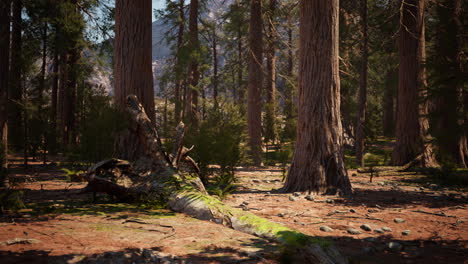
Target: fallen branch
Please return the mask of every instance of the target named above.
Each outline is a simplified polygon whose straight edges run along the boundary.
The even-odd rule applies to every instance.
[[[128,109],[131,118],[133,138],[138,139],[138,143],[142,148],[143,152],[140,157],[129,163],[119,160],[108,160],[97,164],[90,168],[87,175],[88,183],[87,190],[109,193],[127,202],[139,201],[164,202],[174,211],[184,213],[203,220],[209,220],[226,226],[242,232],[258,236],[269,240],[278,242],[296,252],[295,257],[299,257],[300,263],[348,263],[329,241],[311,237],[297,231],[242,210],[231,207],[208,195],[199,178],[176,170],[166,158],[158,141],[158,133],[135,96],[128,96]]]
[[[421,210],[422,209],[417,209],[419,210],[415,210],[411,211],[414,212],[426,214],[438,216],[445,217],[449,217],[456,218],[456,216],[448,215],[447,215],[443,212],[434,213]]]

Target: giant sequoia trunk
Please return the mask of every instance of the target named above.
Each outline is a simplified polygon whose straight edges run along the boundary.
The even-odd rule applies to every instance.
[[[392,163],[395,165],[403,165],[417,158],[420,160],[419,165],[423,167],[437,166],[434,156],[431,144],[428,143],[428,121],[427,117],[428,107],[426,97],[426,80],[424,67],[425,57],[424,10],[424,0],[403,0],[402,3],[400,22],[401,21],[399,41],[399,75],[396,135],[396,143],[394,151],[392,155]]]
[[[245,211],[233,208],[208,195],[198,177],[177,171],[178,164],[185,155],[180,140],[183,135],[183,126],[179,125],[178,130],[178,135],[173,155],[167,156],[161,146],[157,130],[147,116],[142,106],[135,96],[128,96],[128,111],[131,119],[129,131],[139,142],[144,148],[140,156],[131,161],[117,160],[109,160],[98,163],[90,168],[87,176],[88,180],[88,185],[85,190],[97,192],[104,192],[115,196],[123,200],[130,202],[139,200],[165,202],[172,210],[190,215],[200,219],[207,220],[222,224],[234,229],[281,243],[297,252],[297,263],[346,263],[346,261],[331,244],[308,236],[294,230],[272,222]]]
[[[290,192],[295,191],[305,191],[333,193],[348,195],[352,192],[350,183],[343,159],[342,138],[343,137],[340,113],[340,87],[338,53],[338,0],[324,0],[316,1],[300,0],[300,54],[299,77],[299,100],[297,134],[297,139],[295,151],[287,179],[283,189]]]
[[[248,87],[248,108],[247,113],[248,129],[249,145],[253,161],[255,165],[261,165],[262,159],[262,127],[261,112],[262,104],[261,100],[262,96],[263,70],[262,72],[263,54],[262,27],[263,27],[262,16],[262,0],[252,0],[251,3],[250,18],[249,41],[249,64]]]
[[[151,38],[152,30],[152,4],[150,0],[117,0],[115,11],[115,27],[114,60],[115,92],[115,100],[118,105],[125,106],[126,98],[129,94],[135,94],[141,99],[147,113],[151,120],[155,121],[155,111],[153,81],[152,66],[152,36]]]
[[[6,156],[8,148],[8,133],[7,118],[8,110],[7,112],[8,96],[9,70],[10,39],[10,15],[11,1],[7,0],[0,1],[0,173],[7,168],[8,164]]]

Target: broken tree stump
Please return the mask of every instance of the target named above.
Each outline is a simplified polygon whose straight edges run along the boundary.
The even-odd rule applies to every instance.
[[[127,104],[132,124],[130,131],[142,150],[139,157],[129,161],[114,159],[102,161],[91,167],[87,174],[88,186],[86,187],[87,191],[107,193],[128,202],[145,201],[163,202],[172,210],[190,215],[199,219],[212,221],[243,232],[281,243],[290,250],[292,250],[297,263],[347,263],[347,261],[329,241],[311,237],[297,231],[242,210],[230,207],[217,199],[208,195],[198,175],[186,173],[177,169],[177,157],[182,158],[183,148],[180,143],[182,139],[176,141],[175,150],[172,155],[167,155],[164,151],[156,128],[147,116],[142,106],[134,95],[129,95]]]

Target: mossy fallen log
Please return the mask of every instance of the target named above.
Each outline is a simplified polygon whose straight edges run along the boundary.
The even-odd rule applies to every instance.
[[[197,175],[182,172],[175,168],[171,157],[178,157],[178,154],[167,155],[162,149],[156,128],[152,124],[135,96],[128,96],[128,110],[133,123],[131,132],[144,147],[144,153],[134,160],[128,161],[113,159],[100,162],[90,168],[87,174],[88,184],[86,191],[107,193],[128,202],[142,201],[147,202],[164,203],[172,210],[190,215],[199,219],[212,221],[240,231],[280,243],[293,253],[294,258],[293,262],[300,263],[348,263],[329,240],[311,237],[287,227],[225,204],[219,200],[208,195],[201,181]]]

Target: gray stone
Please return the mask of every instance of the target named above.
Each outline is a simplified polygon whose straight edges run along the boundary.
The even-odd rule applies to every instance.
[[[424,191],[426,189],[424,187],[420,187],[419,189],[420,191]]]
[[[392,229],[389,227],[382,227],[381,229],[385,232],[392,232]]]
[[[282,217],[286,216],[285,215],[284,213],[278,213],[277,216]]]
[[[349,212],[354,213],[356,213],[356,210],[352,209],[350,209]]]
[[[400,243],[396,242],[388,242],[386,245],[387,249],[391,250],[392,251],[396,252],[400,251],[403,247]]]
[[[385,185],[385,182],[378,182],[378,185],[383,186]]]
[[[306,198],[305,199],[309,201],[314,201],[314,197],[312,195],[308,195],[304,197]]]
[[[301,193],[297,192],[295,192],[294,191],[293,196],[297,197],[301,196]]]
[[[245,201],[241,203],[244,205],[249,205],[249,202]]]
[[[402,230],[402,235],[403,235],[407,236],[411,234],[411,230],[404,230],[403,232]]]
[[[374,232],[381,234],[385,233],[384,232],[384,230],[380,229],[374,229]]]
[[[364,224],[360,226],[360,228],[366,231],[371,231],[372,230],[370,226],[371,225],[365,224]]]
[[[348,228],[347,231],[349,234],[358,235],[358,234],[362,234],[362,232],[354,228]]]
[[[397,223],[404,223],[405,221],[405,219],[401,218],[394,218],[394,222]]]
[[[327,199],[326,202],[326,203],[333,204],[334,202],[335,201],[331,199]]]
[[[289,200],[292,201],[297,201],[297,198],[293,196],[289,196]]]
[[[330,232],[334,231],[333,229],[327,226],[323,225],[319,227],[320,230],[324,232]]]

